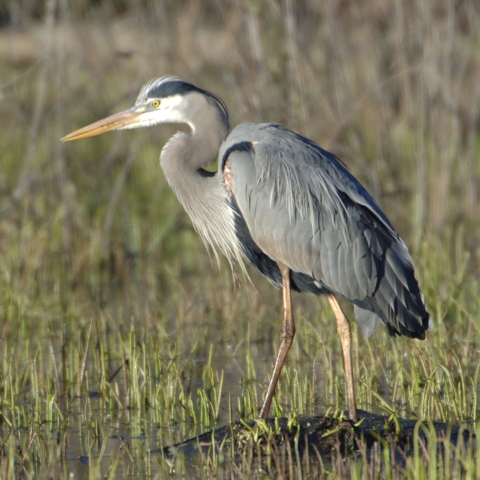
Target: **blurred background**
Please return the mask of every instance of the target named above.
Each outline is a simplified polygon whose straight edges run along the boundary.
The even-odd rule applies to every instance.
[[[154,2],[150,0],[26,1],[5,0],[0,6],[0,107],[2,116],[0,194],[3,229],[25,221],[39,222],[49,239],[48,248],[76,252],[96,222],[103,223],[103,255],[119,250],[138,250],[126,210],[141,210],[140,221],[159,223],[176,212],[160,172],[153,164],[162,145],[174,130],[156,129],[146,132],[129,132],[68,146],[57,141],[64,133],[132,104],[142,84],[153,77],[171,73],[220,95],[230,107],[233,126],[243,121],[271,121],[285,124],[340,156],[356,176],[360,178],[415,250],[427,231],[446,240],[453,227],[468,227],[469,235],[462,240],[477,262],[478,165],[476,151],[478,145],[480,81],[479,11],[474,1],[437,2],[388,0],[338,1],[236,1],[202,0]],[[11,235],[2,235],[2,241],[11,242]]]
[[[206,360],[212,345],[233,386],[245,372],[244,351],[248,343],[254,359],[262,359],[260,382],[268,379],[279,334],[280,294],[253,273],[254,288],[239,277],[235,282],[226,263],[219,268],[203,249],[187,217],[167,185],[157,162],[161,148],[177,128],[172,126],[112,133],[70,144],[60,143],[61,136],[133,104],[142,85],[153,77],[172,74],[220,96],[230,108],[232,126],[245,121],[282,123],[338,155],[378,202],[410,248],[431,314],[452,346],[460,324],[467,355],[478,355],[478,292],[480,241],[479,206],[480,149],[480,11],[476,0],[361,0],[357,1],[275,0],[3,0],[0,6],[0,340],[3,347],[4,379],[13,358],[26,368],[22,385],[31,383],[30,362],[37,361],[40,382],[69,376],[60,364],[81,365],[68,356],[73,344],[87,346],[88,326],[94,321],[93,339],[105,341],[109,369],[121,365],[121,334],[135,331],[139,338],[157,338],[159,353],[172,349],[182,358]],[[300,338],[294,358],[319,348],[318,341],[328,343],[335,334],[330,317],[313,341]],[[321,325],[318,301],[297,297],[299,323]],[[85,355],[95,371],[101,355],[92,346]],[[383,332],[373,343],[388,342]]]

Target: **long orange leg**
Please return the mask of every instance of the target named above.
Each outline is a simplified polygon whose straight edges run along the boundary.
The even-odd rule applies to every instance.
[[[281,371],[295,334],[295,329],[291,298],[290,275],[290,268],[283,264],[277,261],[282,276],[284,316],[281,331],[281,342],[277,356],[274,371],[268,389],[260,414],[260,419],[266,419],[268,414]]]
[[[337,331],[341,341],[345,374],[346,380],[347,392],[349,413],[349,417],[352,421],[357,422],[357,411],[355,399],[355,391],[353,377],[353,367],[351,347],[352,340],[351,327],[349,322],[334,295],[328,292],[327,297],[336,317],[337,325]]]

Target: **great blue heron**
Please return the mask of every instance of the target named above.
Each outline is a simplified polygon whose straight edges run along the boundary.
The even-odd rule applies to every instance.
[[[223,101],[216,96],[176,77],[166,76],[150,81],[142,87],[134,107],[82,128],[64,137],[64,141],[76,140],[115,130],[145,127],[163,123],[186,123],[192,131],[176,133],[162,149],[160,163],[168,182],[189,215],[197,232],[206,245],[219,250],[233,263],[249,262],[274,285],[283,289],[284,316],[281,331],[281,342],[273,373],[259,418],[267,417],[281,370],[295,333],[290,289],[313,294],[326,294],[335,314],[342,347],[350,419],[357,421],[351,352],[351,327],[334,295],[342,296],[354,304],[354,311],[362,333],[368,338],[382,320],[390,334],[424,339],[426,330],[432,327],[407,248],[386,217],[364,188],[336,157],[309,140],[277,124],[244,123],[230,131],[228,111]],[[218,170],[215,174],[204,169],[218,158]]]

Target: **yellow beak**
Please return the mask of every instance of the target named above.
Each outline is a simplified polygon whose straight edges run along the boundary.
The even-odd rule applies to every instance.
[[[75,131],[67,135],[61,139],[64,142],[77,140],[102,134],[109,131],[121,129],[139,122],[141,116],[145,111],[145,107],[135,107],[110,116]]]

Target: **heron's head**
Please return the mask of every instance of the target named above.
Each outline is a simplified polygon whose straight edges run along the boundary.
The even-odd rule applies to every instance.
[[[150,81],[142,87],[134,107],[119,113],[110,116],[73,132],[62,138],[62,141],[71,141],[98,135],[113,130],[119,130],[146,127],[163,123],[184,123],[189,125],[191,129],[195,129],[194,121],[201,112],[205,112],[206,104],[214,108],[215,113],[221,116],[228,127],[228,114],[225,104],[217,97],[210,93],[200,89],[178,78],[170,76],[165,76]]]

